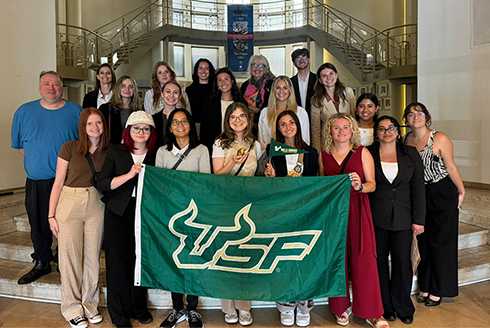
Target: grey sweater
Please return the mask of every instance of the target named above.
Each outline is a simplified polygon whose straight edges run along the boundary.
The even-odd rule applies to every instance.
[[[211,171],[209,153],[207,147],[203,145],[200,145],[195,148],[191,150],[187,156],[180,164],[176,170],[182,171],[208,173],[208,175]],[[158,149],[156,156],[155,166],[168,169],[171,169],[175,164],[178,161],[179,157],[175,156],[172,152],[167,150],[167,146],[163,146]]]

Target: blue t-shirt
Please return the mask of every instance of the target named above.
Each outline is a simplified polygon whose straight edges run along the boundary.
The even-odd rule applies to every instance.
[[[78,138],[78,129],[79,117],[82,110],[82,107],[74,103],[67,101],[62,108],[55,110],[46,109],[40,105],[40,99],[21,105],[14,115],[11,132],[12,148],[24,150],[24,167],[29,179],[36,180],[47,180],[55,177],[58,154],[63,144],[67,142]]]

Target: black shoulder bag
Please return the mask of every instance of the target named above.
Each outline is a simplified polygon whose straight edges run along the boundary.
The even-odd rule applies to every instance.
[[[172,168],[172,170],[176,170],[183,160],[187,157],[191,150],[190,146],[180,157],[179,159]]]
[[[353,153],[353,152],[354,151],[350,150],[346,157],[342,166],[339,174],[343,174],[345,170],[347,164],[349,160]]]

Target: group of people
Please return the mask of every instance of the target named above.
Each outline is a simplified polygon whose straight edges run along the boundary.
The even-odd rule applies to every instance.
[[[199,59],[195,65],[192,84],[184,91],[176,80],[176,74],[168,62],[160,61],[155,65],[151,78],[151,90],[140,100],[135,80],[129,76],[116,77],[111,65],[105,64],[98,69],[95,90],[85,96],[82,107],[63,99],[63,79],[54,71],[41,72],[39,83],[41,99],[22,105],[15,113],[12,126],[12,147],[23,154],[26,173],[26,206],[31,226],[34,268],[19,279],[18,284],[27,284],[51,272],[51,260],[57,261],[61,279],[61,313],[72,327],[84,328],[103,319],[98,310],[99,290],[100,250],[104,242],[105,250],[108,310],[113,324],[119,327],[131,327],[132,317],[145,325],[151,323],[153,318],[147,307],[147,288],[134,286],[135,245],[134,226],[138,174],[144,164],[170,169],[220,175],[282,177],[350,175],[351,187],[346,249],[347,296],[328,299],[338,325],[348,326],[352,312],[375,328],[387,328],[397,317],[406,324],[412,323],[415,309],[410,297],[413,273],[411,256],[414,236],[418,242],[421,260],[418,270],[420,291],[416,301],[427,306],[439,306],[442,297],[455,297],[458,293],[457,267],[458,210],[466,192],[454,161],[452,143],[444,133],[430,129],[431,117],[423,103],[411,103],[406,107],[403,117],[411,132],[402,137],[399,122],[392,116],[378,117],[379,103],[375,94],[363,94],[356,100],[352,91],[341,82],[334,64],[326,63],[319,67],[316,74],[310,72],[308,49],[296,49],[291,56],[298,73],[292,78],[273,75],[264,55],[254,55],[249,63],[250,78],[239,87],[231,70],[226,67],[216,70],[208,59]],[[203,327],[201,315],[197,312],[198,296],[171,292],[172,310],[159,327],[172,327],[186,319],[191,327]],[[313,300],[276,303],[283,325],[309,326]],[[242,300],[221,300],[225,323],[252,325],[251,302]],[[270,139],[308,152],[268,158]],[[51,252],[52,234],[58,239],[59,260]],[[350,300],[349,279],[352,283],[353,305]]]

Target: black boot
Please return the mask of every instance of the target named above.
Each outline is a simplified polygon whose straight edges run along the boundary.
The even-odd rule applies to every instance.
[[[18,284],[28,284],[36,280],[42,276],[48,274],[52,271],[50,263],[41,261],[36,261],[34,266],[33,269],[24,275],[18,280]]]

